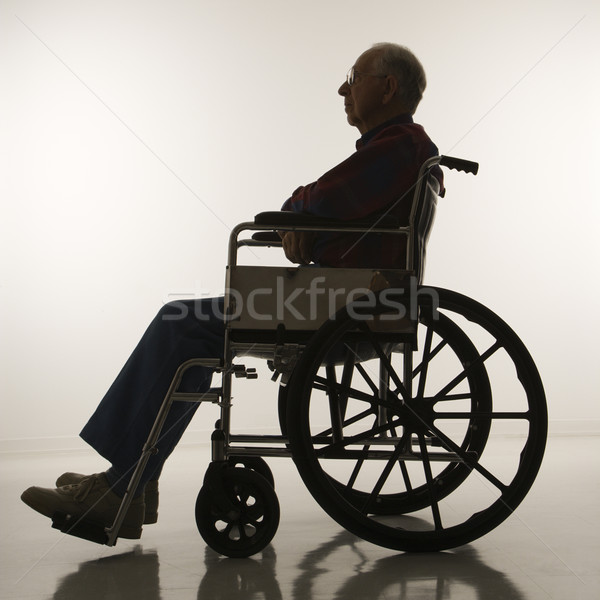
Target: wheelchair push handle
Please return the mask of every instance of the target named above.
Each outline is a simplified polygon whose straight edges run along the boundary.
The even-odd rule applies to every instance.
[[[479,164],[475,162],[467,160],[457,158],[449,156],[441,156],[440,158],[439,165],[450,169],[454,169],[460,171],[477,175],[479,166]]]

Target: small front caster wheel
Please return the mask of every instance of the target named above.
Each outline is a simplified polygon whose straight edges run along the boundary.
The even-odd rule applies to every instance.
[[[273,488],[265,478],[256,472],[246,468],[224,468],[212,481],[201,488],[196,501],[195,513],[198,530],[205,541],[212,549],[221,554],[233,558],[248,557],[261,551],[270,543],[277,530],[280,514],[279,503]]]

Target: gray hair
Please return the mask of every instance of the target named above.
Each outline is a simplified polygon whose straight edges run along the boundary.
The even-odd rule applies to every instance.
[[[408,111],[413,115],[422,98],[426,85],[426,77],[424,69],[421,63],[413,53],[407,47],[392,43],[380,43],[373,45],[372,50],[380,50],[375,60],[375,65],[379,73],[396,77],[399,84],[399,99]]]

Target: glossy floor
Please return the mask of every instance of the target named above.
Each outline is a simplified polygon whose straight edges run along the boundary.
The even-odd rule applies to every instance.
[[[51,528],[49,521],[20,502],[20,492],[30,485],[51,485],[56,475],[65,470],[93,471],[104,467],[91,452],[10,454],[0,455],[1,476],[1,552],[0,599],[137,599],[142,600],[233,599],[412,599],[565,599],[600,599],[600,437],[556,437],[549,440],[546,458],[535,486],[514,516],[485,537],[453,551],[428,554],[397,553],[360,540],[347,533],[327,517],[306,492],[291,462],[281,459],[270,460],[281,506],[281,524],[273,542],[263,553],[249,559],[223,559],[207,548],[195,528],[193,507],[208,458],[208,449],[200,446],[179,447],[170,460],[161,480],[160,523],[145,528],[141,541],[120,540],[113,549],[64,535]]]

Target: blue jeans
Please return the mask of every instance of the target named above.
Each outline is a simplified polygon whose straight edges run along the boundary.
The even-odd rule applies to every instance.
[[[191,358],[223,358],[224,348],[223,298],[205,299],[173,302],[164,306],[152,322],[114,382],[79,435],[101,455],[111,462],[114,468],[124,474],[135,466],[175,373],[182,363]],[[174,402],[156,445],[158,452],[152,455],[144,472],[140,485],[158,477],[164,463],[180,439],[198,407],[198,403]],[[179,392],[206,392],[210,386],[213,370],[205,367],[195,367],[187,371],[179,387]]]

